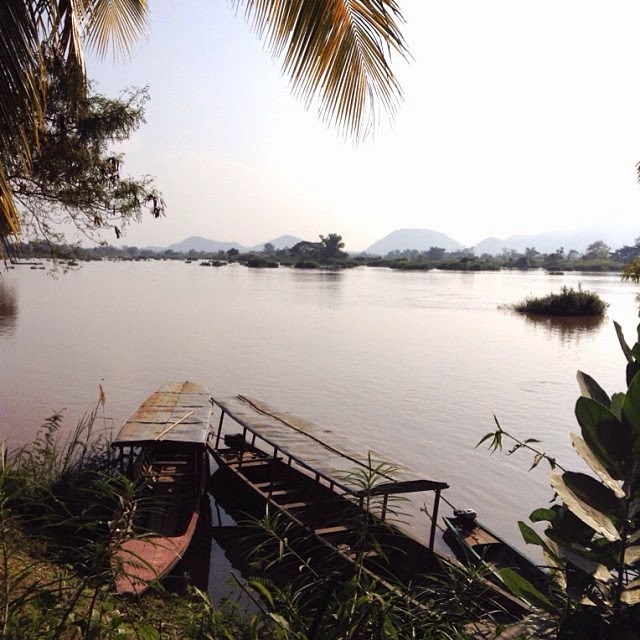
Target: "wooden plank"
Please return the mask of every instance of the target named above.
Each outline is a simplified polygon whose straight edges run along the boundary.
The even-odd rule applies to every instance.
[[[335,526],[315,529],[314,532],[316,535],[321,536],[329,535],[337,533],[344,533],[353,530],[343,525],[337,525]]]

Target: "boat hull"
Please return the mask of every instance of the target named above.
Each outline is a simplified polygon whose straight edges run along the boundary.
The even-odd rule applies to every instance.
[[[122,469],[134,483],[135,495],[128,507],[120,510],[114,516],[111,563],[116,593],[138,596],[171,572],[184,555],[196,531],[209,475],[209,456],[206,446],[210,429],[211,409],[208,390],[193,383],[175,383],[161,388],[149,397],[125,424],[114,444],[120,448]],[[149,433],[156,435],[150,440]]]
[[[503,584],[499,571],[508,567],[519,574],[540,589],[548,590],[549,582],[549,575],[526,556],[487,527],[477,520],[469,521],[463,518],[452,517],[442,517],[446,527],[444,539],[449,545],[462,563],[471,567],[480,567],[485,566],[488,570],[488,577],[497,583]]]

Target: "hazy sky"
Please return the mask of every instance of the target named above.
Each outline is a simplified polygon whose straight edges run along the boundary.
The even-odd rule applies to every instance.
[[[98,90],[113,96],[124,86],[149,86],[151,99],[147,107],[147,123],[125,147],[127,172],[154,174],[168,204],[167,218],[131,227],[123,240],[129,245],[166,245],[192,235],[252,245],[289,233],[312,241],[320,234],[341,233],[349,250],[362,249],[397,228],[429,228],[441,231],[470,247],[485,237],[594,226],[628,228],[630,244],[640,227],[640,187],[636,184],[635,164],[640,158],[640,4],[635,0],[598,1],[590,0],[398,0],[407,21],[404,30],[414,61],[396,60],[394,68],[404,87],[405,99],[393,124],[383,123],[373,139],[357,148],[341,139],[289,93],[288,81],[228,1],[220,0],[151,0],[149,37],[134,49],[132,61],[90,63],[89,74],[98,81]]]

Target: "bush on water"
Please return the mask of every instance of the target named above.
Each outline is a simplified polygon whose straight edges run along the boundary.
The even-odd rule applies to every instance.
[[[608,306],[595,292],[585,291],[579,286],[577,290],[571,287],[563,286],[560,293],[554,293],[541,297],[530,297],[520,303],[514,304],[512,308],[519,313],[560,316],[603,316]]]

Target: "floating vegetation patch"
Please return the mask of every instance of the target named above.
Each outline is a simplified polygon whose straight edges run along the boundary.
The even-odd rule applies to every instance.
[[[563,286],[560,293],[554,293],[541,297],[530,297],[512,306],[514,310],[520,313],[555,316],[603,316],[608,306],[595,292],[585,291],[579,285],[577,289],[571,287]]]

